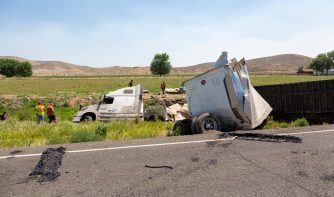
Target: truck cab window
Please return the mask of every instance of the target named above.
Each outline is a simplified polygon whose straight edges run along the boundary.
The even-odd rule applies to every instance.
[[[103,99],[103,103],[108,104],[112,104],[114,100],[114,98],[112,97],[106,97]]]

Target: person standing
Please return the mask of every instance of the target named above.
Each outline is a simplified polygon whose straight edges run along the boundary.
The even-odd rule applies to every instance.
[[[166,93],[165,92],[166,85],[165,81],[163,81],[160,86],[161,88],[162,94]]]
[[[56,115],[54,110],[54,106],[53,103],[50,102],[48,106],[47,107],[47,114],[49,121],[49,123],[54,122],[55,124],[56,120]]]
[[[128,87],[132,87],[133,85],[133,80],[132,80],[128,83]]]
[[[44,123],[44,119],[45,107],[43,106],[41,101],[39,101],[37,106],[35,108],[37,120],[37,124],[40,124],[41,122]]]

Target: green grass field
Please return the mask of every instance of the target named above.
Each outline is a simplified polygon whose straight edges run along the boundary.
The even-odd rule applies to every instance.
[[[109,77],[93,78],[89,77],[85,78],[44,78],[10,79],[0,80],[0,91],[1,95],[36,95],[40,96],[49,95],[69,95],[67,94],[86,95],[90,94],[94,95],[115,90],[121,88],[126,87],[132,78],[134,85],[138,84],[142,84],[144,88],[152,92],[160,92],[160,84],[163,80],[167,83],[167,87],[177,87],[181,86],[182,82],[192,77],[189,76],[181,76],[159,77],[154,77],[148,76],[146,77]]]
[[[38,125],[33,121],[22,121],[11,119],[12,120],[0,122],[0,148],[22,147],[58,144],[75,143],[91,141],[116,140],[122,140],[143,138],[158,137],[166,136],[171,134],[173,123],[171,122],[128,122],[124,121],[120,122],[114,122],[110,124],[99,122],[84,123],[80,124],[67,121],[63,121],[56,124],[42,124]]]
[[[172,135],[171,131],[174,122],[141,122],[133,124],[132,122],[115,122],[111,124],[96,122],[85,124],[76,124],[69,121],[78,110],[78,108],[66,106],[65,104],[57,105],[56,110],[57,117],[61,120],[56,124],[50,124],[36,125],[34,108],[38,99],[25,102],[21,107],[0,103],[0,112],[7,111],[9,115],[9,119],[0,123],[0,148],[4,148],[26,146],[35,146],[53,144],[74,143],[79,142],[109,140],[121,140]],[[8,79],[0,80],[0,96],[6,95],[25,96],[45,96],[49,98],[57,96],[66,100],[68,96],[75,95],[79,97],[87,97],[87,95],[99,95],[102,93],[112,91],[126,86],[131,79],[134,80],[134,84],[143,84],[145,89],[155,93],[160,91],[160,83],[164,80],[169,88],[179,87],[185,81],[193,77],[195,75],[175,75],[162,77],[144,76],[108,76],[96,77],[92,76],[86,77],[39,77],[23,79],[16,79],[12,78]],[[319,80],[334,79],[334,76],[307,76],[285,75],[251,75],[251,82],[254,86]],[[289,123],[277,123],[272,121],[267,127],[288,127]],[[106,135],[100,135],[101,132]]]
[[[155,93],[160,91],[160,84],[163,80],[167,83],[167,87],[171,88],[180,87],[183,82],[193,77],[195,75],[177,75],[157,77],[149,75],[147,76],[129,76],[117,77],[113,76],[107,77],[108,76],[98,77],[66,77],[62,78],[56,77],[44,77],[21,79],[8,79],[0,80],[0,95],[22,95],[20,96],[29,95],[47,96],[66,95],[98,95],[102,93],[112,91],[126,86],[131,79],[134,80],[134,84],[142,84],[148,91]],[[251,81],[254,86],[287,83],[333,79],[334,79],[334,76],[308,76],[286,75],[251,75]]]

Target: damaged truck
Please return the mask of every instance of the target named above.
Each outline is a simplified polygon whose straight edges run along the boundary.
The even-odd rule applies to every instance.
[[[211,130],[228,131],[239,129],[253,129],[260,125],[267,117],[273,109],[270,106],[252,86],[249,77],[246,64],[244,59],[238,61],[234,58],[229,62],[227,59],[227,52],[223,52],[215,64],[213,69],[184,82],[188,109],[186,119],[177,121],[173,129],[186,128],[194,134],[201,133]],[[150,116],[157,116],[144,109],[143,98],[143,85],[136,85],[138,86],[124,88],[102,95],[100,102],[97,104],[82,108],[73,118],[72,122],[92,121],[99,120],[103,121],[124,120],[151,120]],[[167,114],[163,114],[159,119],[164,120],[168,120]]]
[[[99,103],[97,104],[88,106],[83,108],[78,112],[74,116],[72,120],[74,122],[93,121],[98,120],[102,121],[125,120],[143,120],[144,116],[144,110],[142,94],[143,90],[143,85],[136,85],[138,86],[122,88],[112,92],[102,95]]]
[[[251,84],[246,64],[244,59],[238,61],[234,58],[229,62],[227,58],[227,52],[223,52],[214,65],[213,69],[184,82],[184,86],[186,91],[187,101],[189,114],[191,118],[179,121],[175,124],[174,129],[177,129],[178,126],[190,125],[191,132],[194,134],[201,133],[211,130],[228,131],[239,129],[253,129],[260,125],[265,120],[272,110],[270,106],[253,87]]]

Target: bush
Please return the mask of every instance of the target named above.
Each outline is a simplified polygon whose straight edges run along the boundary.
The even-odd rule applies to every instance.
[[[290,125],[293,127],[298,127],[309,126],[309,122],[305,119],[307,118],[298,118],[300,119],[296,119],[295,121],[290,122]]]
[[[282,128],[287,128],[291,125],[287,124],[289,123],[283,122],[279,124],[279,127]]]
[[[147,106],[145,109],[145,114],[144,116],[145,120],[155,120],[159,119],[163,121],[164,120],[166,119],[166,108],[162,105],[156,105],[154,106]]]
[[[272,116],[269,116],[265,121],[265,122],[262,128],[265,129],[272,129],[279,128],[279,123],[275,121],[274,121]]]
[[[96,135],[101,137],[104,138],[106,137],[108,129],[108,126],[106,125],[100,125],[96,128],[95,133]]]

